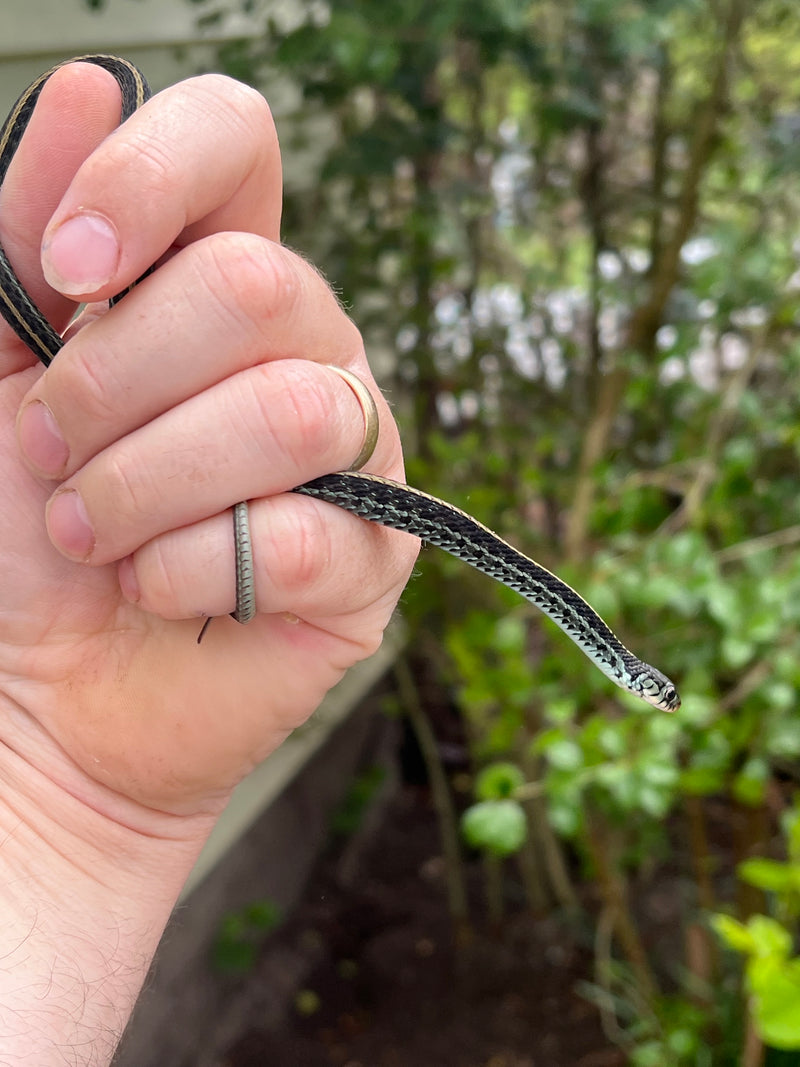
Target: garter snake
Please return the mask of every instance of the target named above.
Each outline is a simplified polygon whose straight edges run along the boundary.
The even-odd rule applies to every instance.
[[[521,594],[555,622],[605,675],[620,687],[665,710],[675,710],[681,703],[675,686],[667,677],[632,654],[581,596],[558,577],[511,546],[467,513],[426,493],[374,475],[346,471],[320,477],[296,487],[293,491],[337,506],[371,522],[408,532],[442,549]],[[56,355],[64,343],[27,294],[0,247],[0,311],[11,328],[46,366]],[[29,121],[41,89],[60,64],[40,76],[18,99],[0,132],[0,185]],[[234,506],[237,565],[237,608],[233,616],[244,623],[255,611],[252,590],[252,556],[246,503]],[[150,95],[144,76],[131,63],[113,56],[89,55],[78,59],[101,66],[116,78],[122,93],[121,122],[130,116]]]

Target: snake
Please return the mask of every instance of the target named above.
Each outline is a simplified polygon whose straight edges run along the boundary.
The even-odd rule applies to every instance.
[[[447,502],[405,484],[360,471],[346,470],[317,477],[293,488],[292,492],[338,507],[369,522],[406,532],[443,550],[519,594],[552,620],[605,676],[622,689],[665,711],[675,711],[681,704],[676,686],[667,676],[629,651],[592,607],[574,589],[549,570],[522,553],[468,513]],[[87,62],[104,68],[117,80],[122,96],[120,124],[148,100],[151,91],[143,74],[129,61],[112,55],[92,54],[58,63],[38,77],[17,100],[0,130],[0,186],[29,122],[41,90],[53,73],[69,62]],[[24,289],[0,245],[0,312],[9,326],[46,367],[56,357],[64,342]],[[244,624],[255,614],[252,550],[247,501],[233,504],[236,569],[236,610],[230,614]],[[112,307],[134,286],[130,286],[110,300]]]

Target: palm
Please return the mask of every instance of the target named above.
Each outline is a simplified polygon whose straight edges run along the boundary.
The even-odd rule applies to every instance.
[[[120,594],[115,565],[94,568],[65,561],[50,544],[44,528],[44,506],[50,490],[31,476],[21,464],[13,429],[18,403],[37,372],[30,369],[0,382],[0,477],[8,503],[0,518],[0,692],[44,728],[87,773],[120,792],[149,804],[169,805],[172,796],[202,800],[206,787],[233,784],[314,709],[354,654],[340,639],[317,628],[263,615],[245,629],[224,618],[216,622],[200,647],[196,643],[199,621],[166,622],[129,605]],[[176,771],[166,791],[161,777],[165,763]]]

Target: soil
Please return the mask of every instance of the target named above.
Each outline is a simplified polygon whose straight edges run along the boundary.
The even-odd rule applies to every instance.
[[[427,790],[417,785],[401,785],[383,808],[380,828],[366,835],[367,847],[336,849],[323,859],[301,905],[264,951],[306,950],[309,966],[280,1025],[260,1025],[252,1019],[220,1063],[226,1067],[545,1067],[622,1067],[625,1058],[601,1030],[597,1009],[579,994],[579,983],[591,977],[592,955],[587,933],[553,916],[535,918],[518,899],[498,932],[479,930],[457,947],[448,911],[436,825]],[[480,925],[481,868],[475,860],[470,875]],[[260,960],[249,981],[268,983],[269,968]]]

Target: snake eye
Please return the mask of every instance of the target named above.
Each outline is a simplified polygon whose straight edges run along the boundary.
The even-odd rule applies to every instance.
[[[676,688],[670,684],[664,691],[661,702],[663,707],[669,710],[676,710],[680,705],[680,700]]]

